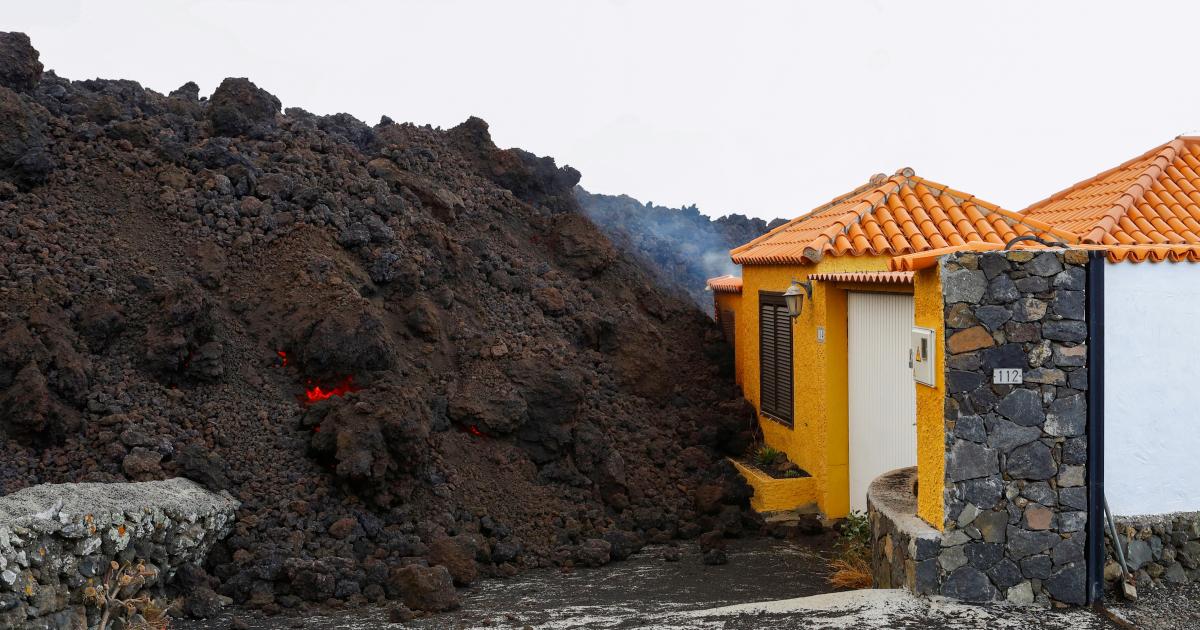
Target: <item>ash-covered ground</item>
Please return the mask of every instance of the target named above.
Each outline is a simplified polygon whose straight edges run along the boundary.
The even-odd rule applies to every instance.
[[[745,449],[752,418],[731,381],[728,351],[714,325],[686,298],[656,288],[647,270],[618,252],[580,211],[572,193],[578,172],[519,150],[498,150],[481,119],[443,130],[383,120],[373,127],[344,114],[320,116],[289,107],[247,79],[227,79],[206,99],[191,82],[165,96],[127,80],[68,80],[46,71],[26,36],[0,33],[0,453],[0,493],[46,482],[150,480],[183,475],[242,500],[235,529],[206,562],[177,576],[187,614],[212,614],[221,595],[268,612],[310,603],[336,605],[395,599],[433,612],[456,606],[455,585],[541,566],[594,566],[626,557],[647,543],[705,535],[709,561],[720,562],[720,539],[759,528],[745,508],[749,491],[721,455]]]

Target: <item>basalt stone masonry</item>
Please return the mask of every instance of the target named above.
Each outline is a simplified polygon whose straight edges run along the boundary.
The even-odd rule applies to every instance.
[[[93,628],[99,618],[97,608],[85,605],[83,589],[102,581],[111,561],[145,562],[155,577],[147,580],[147,589],[165,585],[182,565],[202,563],[210,548],[230,531],[239,503],[225,492],[215,494],[184,478],[135,483],[40,484],[0,497],[0,628]]]
[[[872,529],[872,567],[874,588],[906,588],[918,594],[935,595],[939,593],[940,581],[939,560],[942,550],[941,533],[916,515],[916,497],[917,467],[910,467],[889,472],[875,479],[868,489],[868,514]]]
[[[1017,251],[955,254],[941,260],[946,330],[946,358],[944,530],[937,562],[940,594],[969,601],[1005,599],[1020,604],[1086,604],[1087,440],[1087,391],[1086,251]],[[1024,382],[1016,385],[993,385],[994,369],[1021,368]]]
[[[1200,512],[1115,518],[1122,548],[1130,570],[1134,575],[1139,589],[1151,588],[1165,583],[1178,585],[1200,580]],[[1104,569],[1106,589],[1119,589],[1121,570],[1112,545],[1111,534],[1105,529],[1105,547],[1106,561]]]

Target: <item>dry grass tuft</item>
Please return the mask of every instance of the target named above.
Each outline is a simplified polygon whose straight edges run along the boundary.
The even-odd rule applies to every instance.
[[[174,608],[177,602],[172,602],[163,607],[158,600],[150,600],[141,611],[144,622],[127,626],[127,630],[167,630],[170,626],[170,620],[169,611]]]
[[[834,571],[828,579],[829,583],[836,588],[845,589],[861,589],[872,588],[873,580],[869,562],[864,558],[858,557],[849,559],[841,558],[831,561],[830,566]]]
[[[828,579],[829,583],[836,588],[849,589],[864,589],[873,587],[873,578],[870,560],[871,548],[870,524],[867,517],[860,512],[853,512],[840,525],[840,537],[837,543],[838,557],[828,563],[832,573]]]

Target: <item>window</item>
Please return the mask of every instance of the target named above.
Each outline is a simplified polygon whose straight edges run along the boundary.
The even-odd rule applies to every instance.
[[[759,292],[760,324],[760,412],[790,426],[793,421],[793,386],[792,323],[782,294]]]

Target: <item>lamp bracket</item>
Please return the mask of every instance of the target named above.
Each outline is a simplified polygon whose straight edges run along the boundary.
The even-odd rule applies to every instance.
[[[792,277],[791,283],[794,285],[798,285],[804,289],[808,298],[811,300],[812,296],[813,286],[811,281],[807,280],[799,280]]]

